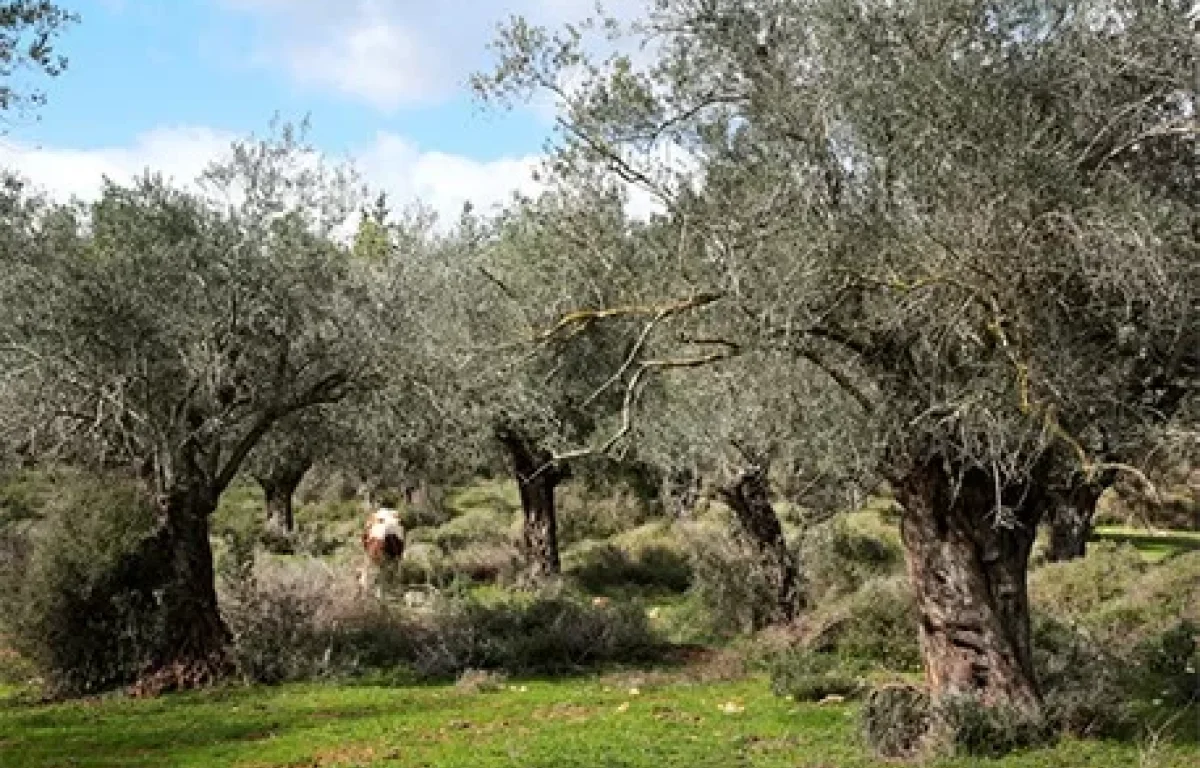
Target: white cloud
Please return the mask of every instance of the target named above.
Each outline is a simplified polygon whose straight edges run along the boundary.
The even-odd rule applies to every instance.
[[[86,200],[98,196],[104,175],[118,182],[129,181],[149,168],[183,184],[189,184],[213,161],[225,156],[235,135],[204,127],[185,126],[160,128],[137,137],[129,146],[82,149],[34,146],[0,139],[0,167],[15,170],[53,197],[64,201],[74,195]],[[418,201],[433,209],[447,222],[455,220],[467,200],[484,213],[507,200],[514,191],[533,193],[539,188],[530,175],[539,158],[535,156],[503,158],[491,161],[478,161],[460,155],[424,150],[397,134],[380,133],[368,144],[350,153],[350,158],[373,188],[387,192],[394,205],[401,206]]]
[[[182,184],[191,183],[214,159],[227,152],[234,135],[204,127],[182,126],[159,128],[141,135],[129,146],[83,149],[43,147],[0,139],[0,166],[18,172],[53,197],[62,200],[75,196],[85,199],[93,199],[99,194],[104,176],[121,183],[141,174],[148,168]]]
[[[533,23],[555,27],[587,17],[595,7],[595,0],[510,0],[504,3],[429,2],[425,0],[344,0],[338,4],[324,0],[219,0],[225,7],[258,20],[260,33],[253,59],[259,66],[281,69],[301,85],[328,89],[388,112],[406,106],[426,104],[448,97],[464,85],[471,72],[489,67],[488,43],[492,42],[498,24],[517,14]],[[610,0],[604,4],[607,11],[625,19],[635,16],[643,9],[643,0]]]
[[[419,200],[449,220],[456,218],[468,200],[477,209],[485,213],[508,200],[513,192],[535,193],[540,186],[532,179],[532,172],[540,160],[538,156],[513,157],[481,162],[463,156],[437,151],[423,151],[402,137],[388,133],[380,133],[370,145],[355,154],[355,161],[373,187],[387,191],[391,199],[397,203],[407,203]]]

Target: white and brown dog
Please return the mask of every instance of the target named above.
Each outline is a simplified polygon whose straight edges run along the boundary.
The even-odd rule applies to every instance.
[[[369,518],[362,539],[363,547],[368,561],[360,572],[360,585],[364,590],[376,584],[376,595],[380,597],[381,591],[378,587],[378,578],[381,573],[388,574],[395,571],[403,555],[405,546],[404,533],[397,510],[380,507]]]

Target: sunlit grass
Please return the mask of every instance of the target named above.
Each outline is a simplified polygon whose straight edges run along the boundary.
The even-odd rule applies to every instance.
[[[219,690],[146,700],[116,698],[43,706],[0,705],[0,763],[7,768],[41,768],[51,766],[481,766],[596,766],[649,767],[734,766],[851,768],[879,765],[857,743],[855,706],[798,705],[771,695],[765,681],[756,677],[736,682],[639,684],[635,675],[511,683],[501,692],[466,694],[447,686],[400,687],[312,685]],[[1027,752],[989,763],[999,768],[1046,766],[1137,766],[1138,745],[1101,742],[1063,742],[1054,748]],[[1200,753],[1194,746],[1165,746],[1152,764],[1167,768],[1195,765]],[[965,759],[940,762],[942,766],[970,766],[978,763]]]

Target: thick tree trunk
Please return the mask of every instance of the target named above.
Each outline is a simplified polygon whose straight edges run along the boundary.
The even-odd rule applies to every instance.
[[[1049,544],[1046,558],[1052,562],[1062,562],[1084,557],[1088,540],[1091,534],[1097,503],[1104,490],[1103,486],[1079,482],[1061,492],[1050,494]]]
[[[266,511],[266,525],[269,533],[286,536],[294,533],[294,496],[297,488],[312,465],[311,460],[304,459],[281,464],[269,472],[259,473],[256,479],[264,492]]]
[[[733,482],[719,490],[719,495],[734,513],[742,529],[756,549],[775,596],[776,605],[772,621],[779,623],[792,622],[802,605],[800,572],[796,557],[788,547],[780,521],[770,501],[767,473],[761,466],[744,470]]]
[[[230,635],[218,609],[212,554],[209,538],[209,518],[216,507],[217,494],[199,483],[178,489],[165,495],[162,506],[165,517],[165,528],[159,538],[165,557],[165,569],[162,600],[165,611],[165,644],[152,667],[139,685],[141,690],[148,692],[195,687],[213,682],[225,671],[227,663],[226,648]]]
[[[557,524],[555,502],[555,489],[566,477],[566,472],[554,464],[549,453],[537,448],[529,438],[510,428],[503,428],[497,431],[498,438],[508,451],[519,490],[524,518],[523,527],[523,547],[527,563],[527,576],[532,583],[538,584],[556,576],[561,572],[557,535]]]
[[[1041,704],[1032,664],[1027,579],[1028,560],[1043,507],[1036,488],[1008,488],[997,501],[992,477],[972,468],[956,483],[939,462],[933,461],[915,470],[895,488],[904,510],[901,529],[909,574],[920,617],[920,641],[927,679],[934,702],[958,695],[974,695],[986,705],[1011,707],[1032,716],[1040,716]],[[996,520],[998,502],[1012,514],[1013,520]]]

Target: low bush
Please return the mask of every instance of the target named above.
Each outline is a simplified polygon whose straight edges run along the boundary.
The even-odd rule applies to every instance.
[[[828,696],[854,696],[862,690],[864,684],[859,674],[860,670],[833,654],[817,653],[801,649],[791,649],[778,653],[767,661],[772,690],[776,695],[791,698],[799,702],[819,701]]]
[[[1035,672],[1043,691],[1047,721],[1058,731],[1080,737],[1125,736],[1134,723],[1134,714],[1130,694],[1130,668],[1127,660],[1066,623],[1044,614],[1035,614],[1033,624],[1033,640]]]
[[[849,658],[872,663],[881,668],[896,671],[919,671],[922,667],[918,636],[919,627],[916,608],[906,583],[898,578],[870,581],[850,598],[848,605],[849,618],[842,625],[835,644],[839,653]]]
[[[443,562],[443,574],[451,579],[464,579],[475,584],[511,584],[516,581],[523,567],[523,562],[518,550],[510,542],[496,543],[486,543],[481,542],[468,545],[451,553]],[[442,583],[449,583],[444,577]]]
[[[947,748],[955,754],[991,758],[998,758],[1017,750],[1051,743],[1056,735],[1051,724],[1043,718],[1029,715],[1015,708],[989,705],[970,695],[960,695],[946,698],[933,707],[931,714],[931,733],[938,747]]]
[[[154,592],[158,585],[145,570],[144,549],[156,525],[156,511],[136,486],[120,478],[75,476],[64,479],[39,512],[43,520],[7,545],[13,558],[0,561],[0,610],[9,644],[38,671],[53,695],[72,695],[106,690],[131,681],[159,651],[164,633],[163,612]]]
[[[631,586],[683,593],[690,586],[692,576],[691,567],[687,555],[676,547],[659,544],[652,544],[635,548],[632,552],[611,542],[590,542],[570,553],[566,571],[584,590],[600,593],[616,588]]]
[[[508,680],[507,673],[475,669],[467,669],[460,674],[455,684],[455,689],[460,693],[471,695],[475,694],[497,692],[503,690]]]
[[[903,554],[897,541],[884,535],[880,531],[865,530],[863,525],[854,525],[843,515],[806,530],[800,540],[800,560],[804,569],[806,588],[810,603],[819,604],[854,592],[866,582],[896,572],[903,561]]]
[[[1196,639],[1200,637],[1200,625],[1189,619],[1182,619],[1165,630],[1140,642],[1133,650],[1134,667],[1144,671],[1141,688],[1152,700],[1169,707],[1181,707],[1200,702],[1200,656]]]
[[[437,528],[422,531],[421,537],[440,547],[444,553],[450,554],[471,544],[504,544],[510,541],[511,516],[488,509],[478,509],[466,512]]]
[[[566,547],[589,540],[607,539],[640,526],[650,518],[653,511],[649,504],[632,491],[619,485],[590,490],[581,483],[569,483],[558,491],[558,533],[560,545]]]
[[[1065,619],[1082,620],[1108,602],[1127,594],[1145,573],[1148,567],[1136,549],[1128,545],[1119,545],[1106,542],[1096,542],[1085,557],[1067,562],[1047,564],[1033,571],[1030,578],[1031,602],[1052,609],[1056,616]]]
[[[879,669],[901,672],[919,671],[922,667],[918,638],[918,620],[915,605],[906,582],[899,578],[881,578],[866,582],[858,591],[833,603],[819,607],[809,619],[806,646],[812,650],[830,653]]]
[[[446,678],[468,669],[501,670],[516,674],[564,672],[607,662],[649,660],[662,649],[652,634],[641,606],[626,604],[595,605],[576,595],[540,595],[528,600],[514,599],[486,603],[469,596],[454,598],[439,606],[417,645],[414,669],[421,677]]]
[[[692,580],[689,593],[697,608],[691,617],[698,634],[720,637],[749,633],[768,625],[776,610],[776,598],[768,577],[758,565],[758,558],[749,546],[727,529],[711,524],[697,523],[680,525],[682,537],[692,572]]]
[[[911,685],[893,684],[873,689],[867,696],[860,713],[860,729],[867,747],[880,756],[891,759],[907,759],[915,757],[925,750],[931,724],[931,702],[926,690]]]
[[[471,669],[511,673],[560,672],[613,661],[633,661],[653,658],[660,649],[640,606],[627,604],[593,605],[584,597],[567,593],[535,595],[492,589],[486,600],[457,581],[414,613],[360,594],[352,573],[336,571],[318,561],[292,557],[283,561],[251,556],[234,542],[222,562],[221,596],[224,615],[234,636],[233,655],[243,680],[266,683],[322,677],[342,677],[403,667],[423,678],[449,679]]]

